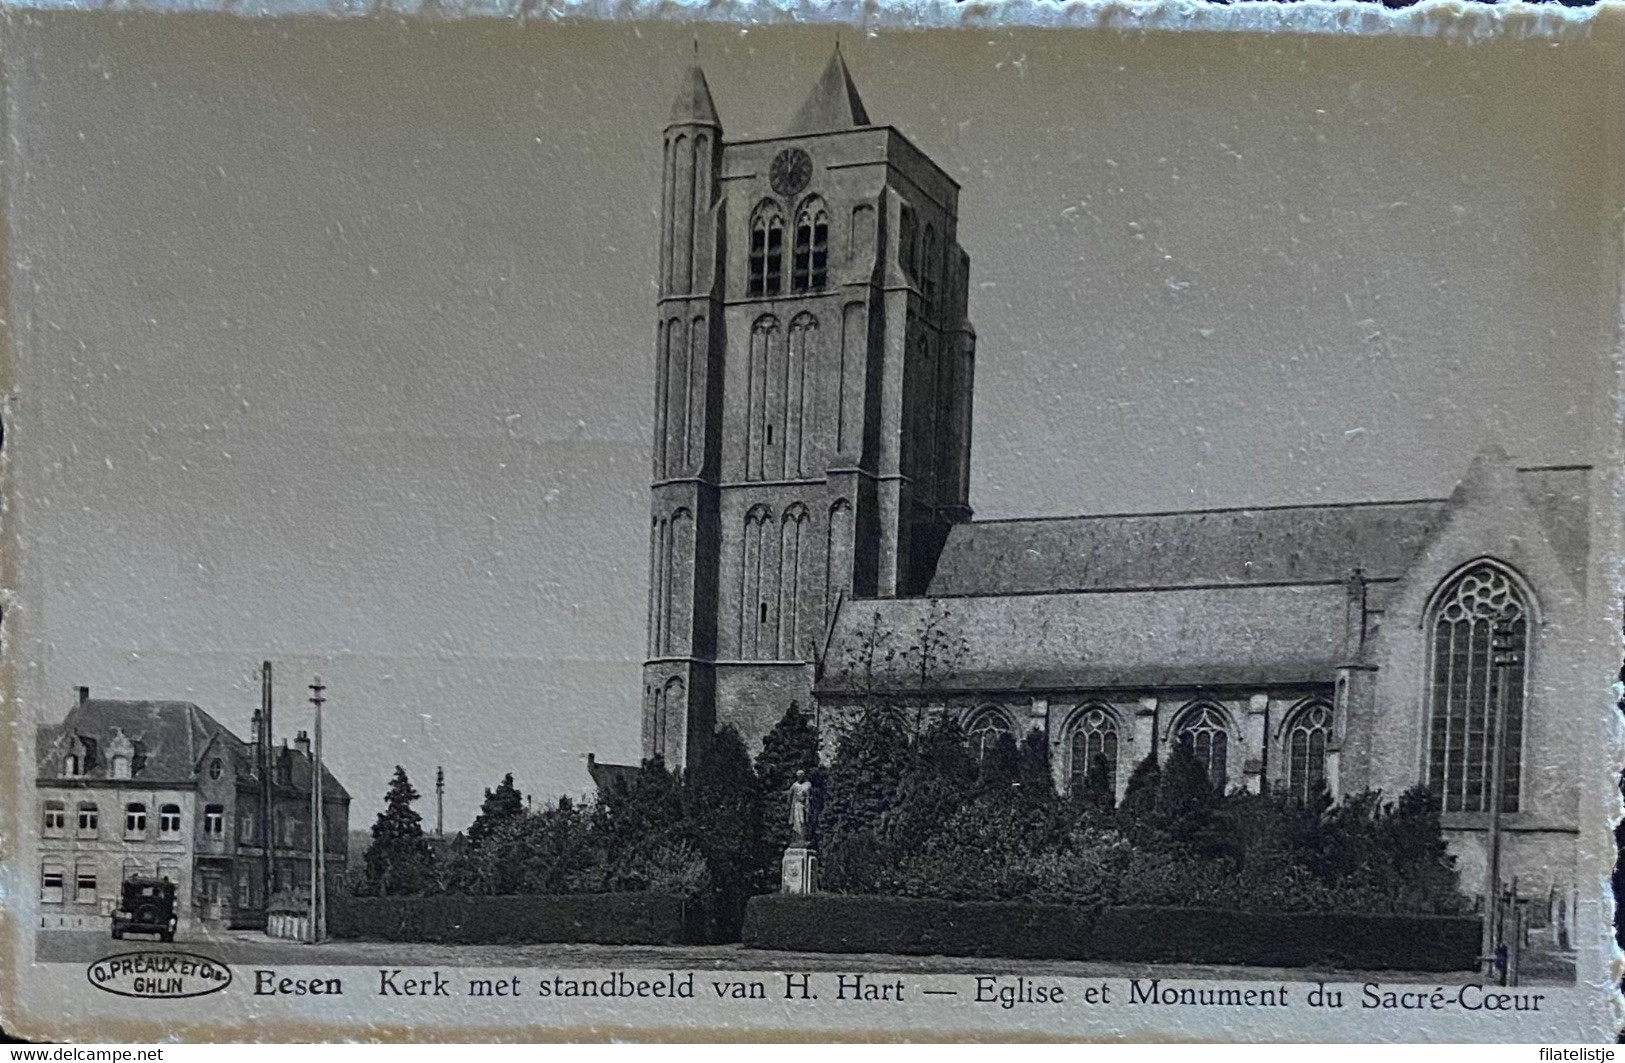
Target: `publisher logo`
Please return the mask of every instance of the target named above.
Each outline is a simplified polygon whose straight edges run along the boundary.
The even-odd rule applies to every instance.
[[[121,996],[154,999],[177,999],[201,996],[225,989],[232,981],[231,971],[226,965],[203,956],[184,952],[152,951],[119,954],[98,960],[87,967],[87,979],[98,989]]]

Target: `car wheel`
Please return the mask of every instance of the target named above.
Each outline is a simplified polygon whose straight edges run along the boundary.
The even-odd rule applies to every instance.
[[[116,928],[112,930],[112,938],[116,940],[122,940],[124,936],[124,930]]]
[[[174,931],[164,931],[160,936],[162,941],[168,943],[172,943],[174,939]]]

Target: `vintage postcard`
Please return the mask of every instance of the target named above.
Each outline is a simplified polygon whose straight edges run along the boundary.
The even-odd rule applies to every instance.
[[[856,24],[752,8],[467,10],[442,3],[372,15],[11,10],[4,24],[3,645],[1,1024],[16,1036],[83,1041],[884,1038],[1272,1041],[1612,1041],[1622,1021],[1610,882],[1620,804],[1621,313],[1625,24],[1620,7],[1129,4],[868,10]]]

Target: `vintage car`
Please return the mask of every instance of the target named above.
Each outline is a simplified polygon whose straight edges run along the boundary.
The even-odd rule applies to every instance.
[[[112,915],[112,938],[121,940],[126,933],[153,934],[166,942],[173,941],[177,922],[175,911],[176,886],[166,879],[133,878],[123,882],[120,906]]]

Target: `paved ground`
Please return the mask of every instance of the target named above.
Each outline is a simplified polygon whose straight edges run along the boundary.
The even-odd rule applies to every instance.
[[[1019,974],[1090,978],[1222,979],[1297,982],[1316,981],[1457,984],[1479,981],[1473,973],[1381,972],[1189,965],[1156,965],[1074,961],[804,953],[746,949],[739,945],[699,946],[512,945],[466,946],[345,941],[312,945],[276,940],[253,931],[199,932],[181,936],[172,946],[141,937],[115,941],[103,933],[87,931],[40,931],[36,961],[87,963],[114,953],[149,948],[194,951],[236,966],[315,965],[599,969],[651,968],[683,970],[873,972],[956,974]],[[1548,955],[1525,965],[1524,985],[1572,985],[1575,977],[1572,958]]]

